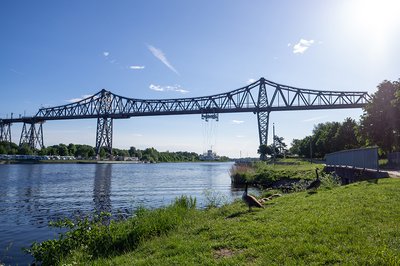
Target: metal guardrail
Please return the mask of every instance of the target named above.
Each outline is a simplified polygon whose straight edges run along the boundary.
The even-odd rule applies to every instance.
[[[379,170],[378,157],[378,147],[373,147],[371,148],[366,148],[347,150],[340,151],[328,154],[326,154],[326,165],[346,166],[359,168],[366,169],[370,169]]]
[[[392,152],[394,153],[389,153],[388,156],[388,161],[389,165],[394,166],[400,166],[400,152]]]

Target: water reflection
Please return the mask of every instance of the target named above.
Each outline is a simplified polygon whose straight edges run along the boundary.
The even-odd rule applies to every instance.
[[[133,210],[140,206],[148,208],[155,208],[166,205],[181,195],[196,197],[199,208],[208,203],[205,198],[204,191],[210,189],[226,197],[230,201],[241,196],[241,189],[232,188],[228,172],[233,163],[179,163],[169,164],[164,164],[58,164],[28,165],[0,165],[0,262],[6,265],[25,265],[30,263],[32,258],[22,253],[21,248],[30,246],[32,242],[55,238],[57,231],[46,226],[49,220],[58,220],[64,217],[72,218],[77,215],[84,215],[94,212],[109,212],[115,215],[121,210]]]
[[[96,213],[107,212],[111,213],[112,208],[111,207],[111,197],[110,199],[111,191],[111,184],[112,168],[112,164],[97,164],[95,170],[94,183],[93,196],[94,208]]]

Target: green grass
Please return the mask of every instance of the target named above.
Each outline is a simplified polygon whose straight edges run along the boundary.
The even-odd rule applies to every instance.
[[[242,184],[245,182],[267,186],[271,185],[272,183],[280,180],[291,179],[301,179],[308,180],[315,179],[316,177],[315,169],[317,168],[321,171],[325,166],[321,164],[311,164],[310,162],[298,159],[282,159],[278,160],[276,164],[267,163],[263,162],[257,162],[250,166],[234,166],[231,172],[232,179],[234,183],[238,184]]]
[[[400,179],[382,179],[377,183],[365,182],[329,189],[319,189],[314,195],[303,192],[287,194],[268,203],[265,208],[248,212],[246,206],[240,201],[222,207],[205,210],[192,210],[172,228],[164,233],[146,237],[131,250],[118,255],[107,255],[91,260],[82,249],[77,249],[60,264],[73,265],[241,265],[316,265],[326,264],[363,265],[400,265]],[[128,227],[126,233],[130,234]]]

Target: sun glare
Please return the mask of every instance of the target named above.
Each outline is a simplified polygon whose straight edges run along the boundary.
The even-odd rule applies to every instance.
[[[387,49],[393,39],[399,34],[400,26],[400,16],[398,16],[398,12],[400,9],[400,1],[396,0],[356,0],[347,2],[345,14],[347,14],[346,25],[351,32],[352,37],[356,39],[355,41],[362,43],[362,46],[367,49],[370,57],[379,58],[377,57],[384,58]]]

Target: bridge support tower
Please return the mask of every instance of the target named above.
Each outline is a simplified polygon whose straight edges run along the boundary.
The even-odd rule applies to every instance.
[[[107,155],[111,156],[112,154],[112,145],[113,123],[113,119],[108,117],[100,117],[97,119],[97,123],[96,144],[96,155],[98,156],[100,153],[101,148],[104,147],[106,150]]]
[[[260,145],[264,145],[263,144],[267,145],[268,140],[268,136],[269,118],[270,111],[266,111],[258,111],[257,113],[258,125],[259,137],[259,141]],[[267,108],[269,107],[268,98],[266,90],[266,86],[265,79],[261,78],[259,87],[258,104],[258,108]]]
[[[100,96],[99,101],[99,111],[101,115],[97,120],[96,143],[96,154],[99,158],[101,148],[104,147],[108,156],[112,156],[112,146],[113,124],[113,119],[109,115],[113,110],[112,104],[113,96],[111,93],[103,89]]]
[[[36,148],[40,149],[44,148],[43,135],[43,128],[42,126],[43,122],[24,122],[21,134],[20,141],[19,145],[21,146],[24,144],[28,144],[30,148],[34,150]]]
[[[11,143],[11,123],[0,123],[0,141],[5,141]]]

